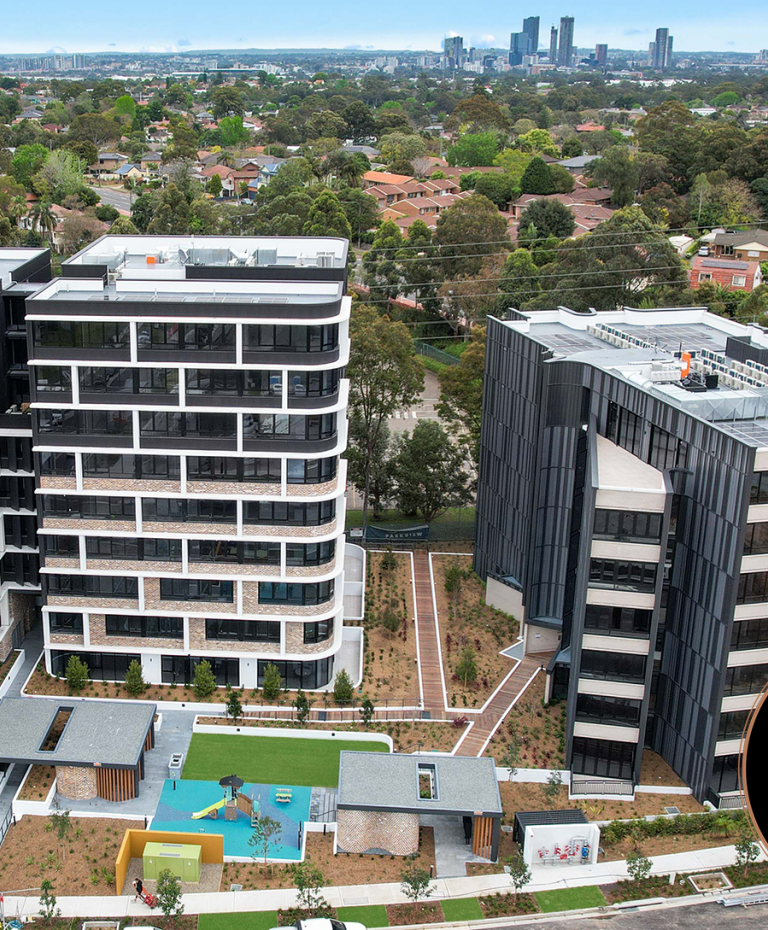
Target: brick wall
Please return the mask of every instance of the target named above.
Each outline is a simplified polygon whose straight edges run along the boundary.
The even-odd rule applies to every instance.
[[[338,531],[337,519],[327,524],[316,526],[290,526],[244,525],[243,532],[245,536],[256,536],[260,537],[275,536],[294,538],[306,538],[322,536],[331,536]]]
[[[250,565],[240,564],[212,563],[198,563],[190,560],[189,565],[190,572],[215,575],[246,575],[250,576],[255,575],[259,576],[280,575],[280,565],[264,565],[254,564]]]
[[[97,797],[97,780],[96,769],[89,767],[76,767],[56,766],[57,792],[64,797],[73,800],[87,800]]]
[[[180,492],[181,488],[180,481],[146,479],[88,478],[83,478],[83,490],[126,491],[169,492]]]
[[[337,842],[339,851],[350,853],[377,853],[401,856],[413,855],[419,851],[419,815],[410,813],[355,810],[338,810],[337,815]]]
[[[326,640],[319,643],[311,644],[305,644],[303,640],[304,628],[305,624],[300,622],[286,622],[286,653],[291,655],[296,654],[316,654],[325,652],[331,648],[333,644],[333,634]]]
[[[148,614],[155,610],[171,611],[175,613],[182,613],[199,612],[201,608],[200,602],[192,601],[188,602],[177,600],[160,600],[160,578],[146,578],[144,582],[145,602],[145,610]],[[235,613],[237,608],[234,600],[229,603],[205,602],[204,609],[206,613]]]
[[[184,533],[212,535],[217,535],[225,537],[236,535],[236,524],[217,524],[197,522],[193,523],[147,522],[142,523],[144,532],[161,533]]]
[[[21,626],[25,635],[33,624],[37,614],[34,602],[36,595],[11,590],[8,594],[9,622],[3,629],[4,634],[0,644],[0,662],[4,662],[13,650],[13,632],[16,627]]]
[[[263,497],[270,495],[279,495],[281,491],[280,483],[223,482],[199,481],[187,481],[187,492],[191,494],[231,494]]]
[[[228,652],[246,652],[280,654],[280,644],[254,641],[208,640],[205,636],[205,618],[189,618],[189,635],[190,651],[198,650]]]
[[[182,573],[182,563],[166,561],[159,562],[151,561],[129,560],[95,559],[86,559],[86,571],[99,570],[111,571],[117,573],[125,571],[149,571],[165,573]],[[47,560],[46,565],[50,564]]]
[[[76,489],[76,478],[63,476],[41,476],[40,481],[40,487],[44,489]]]
[[[183,639],[150,638],[127,636],[107,636],[105,625],[105,614],[90,614],[89,618],[90,640],[91,647],[109,646],[135,650],[146,648],[157,648],[179,650],[183,650]]]
[[[333,480],[320,484],[291,484],[287,485],[286,492],[288,497],[320,497],[332,494],[337,489],[338,479],[334,478]]]
[[[136,521],[114,520],[87,520],[64,518],[43,518],[43,529],[71,529],[86,532],[94,530],[123,531],[136,533]]]

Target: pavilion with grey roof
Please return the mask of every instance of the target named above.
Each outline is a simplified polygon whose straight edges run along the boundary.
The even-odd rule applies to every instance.
[[[0,763],[55,766],[57,793],[70,800],[83,800],[99,797],[116,802],[125,801],[138,796],[140,782],[144,775],[144,754],[154,747],[154,722],[156,705],[150,703],[38,699],[6,697],[0,701]]]
[[[340,851],[394,855],[410,855],[418,851],[420,814],[462,816],[468,824],[474,855],[496,861],[503,810],[497,780],[494,759],[487,757],[482,758],[343,751],[340,755],[337,825],[337,846]]]

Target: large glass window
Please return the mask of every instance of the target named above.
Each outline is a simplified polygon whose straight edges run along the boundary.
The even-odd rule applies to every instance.
[[[36,389],[39,394],[44,393],[59,393],[71,391],[71,369],[68,367],[50,366],[36,366],[31,369],[34,373]]]
[[[245,501],[244,506],[244,523],[271,525],[281,524],[302,526],[303,525],[319,525],[332,522],[335,516],[336,506],[336,500],[308,503],[300,503],[277,501]]]
[[[750,504],[757,504],[768,503],[768,471],[753,473],[750,495]]]
[[[157,411],[145,412],[141,411],[140,416],[140,429],[142,437],[151,438],[161,437],[176,438],[186,437],[201,438],[221,438],[236,439],[236,414],[193,413],[182,411]]]
[[[747,524],[745,533],[743,554],[747,555],[768,553],[768,522]]]
[[[83,635],[83,615],[78,613],[67,613],[53,612],[48,614],[50,634]]]
[[[768,572],[742,573],[739,578],[739,584],[737,594],[737,603],[741,604],[757,602],[762,602],[768,600]]]
[[[218,562],[248,564],[263,564],[280,565],[280,545],[276,543],[257,542],[251,543],[245,543],[229,540],[189,540],[189,562],[203,563]]]
[[[639,724],[642,701],[586,694],[577,694],[576,719],[585,721],[632,726],[636,726]]]
[[[99,520],[135,520],[135,499],[126,497],[100,497],[65,495],[43,495],[43,517],[57,517]]]
[[[176,683],[190,684],[194,678],[194,670],[199,663],[204,660],[210,664],[218,686],[227,686],[238,687],[240,683],[239,660],[235,658],[230,659],[208,656],[204,657],[188,656],[162,656],[161,663],[161,674],[163,683],[169,684]]]
[[[724,696],[759,693],[768,682],[768,664],[761,664],[728,668],[726,671]]]
[[[127,368],[88,367],[79,369],[80,391],[84,393],[131,394],[178,394],[178,370],[174,368],[169,369],[149,368]]]
[[[743,736],[751,711],[749,710],[740,710],[742,711],[725,712],[720,715],[718,734],[718,740],[739,739]]]
[[[86,322],[80,323],[64,321],[39,321],[33,323],[33,342],[35,347],[48,348],[72,348],[101,349],[128,348],[130,344],[129,325],[125,323],[111,322]]]
[[[334,456],[320,459],[288,459],[287,464],[287,484],[312,484],[321,483],[332,480],[337,474],[338,458]]]
[[[333,637],[334,625],[333,619],[305,624],[303,632],[303,642],[306,644],[316,644],[327,640]]]
[[[215,324],[164,322],[143,322],[138,325],[138,350],[210,350],[214,351],[235,350],[235,324]]]
[[[239,372],[221,369],[187,369],[186,374],[186,388],[187,394],[196,395],[237,395],[241,393],[239,381]]]
[[[40,454],[40,475],[49,476],[75,477],[75,456],[67,452],[45,452]]]
[[[180,499],[144,498],[142,504],[144,520],[150,522],[168,522],[183,523],[192,522],[215,523],[235,523],[237,518],[237,506],[236,501],[205,498]]]
[[[688,444],[657,426],[653,425],[651,429],[651,439],[649,451],[649,464],[660,470],[671,468],[686,468],[688,456]]]
[[[246,324],[243,328],[244,332],[244,349],[253,352],[312,352],[329,351],[338,347],[338,324],[330,324],[309,326],[295,325]]]
[[[231,458],[220,456],[188,456],[187,461],[187,480],[213,480],[233,482],[279,483],[281,479],[281,464],[279,459],[257,458]]]
[[[639,457],[642,447],[644,428],[644,423],[642,419],[628,410],[619,406],[612,401],[609,405],[606,435],[608,439],[635,455]]]
[[[299,415],[277,414],[259,414],[245,415],[243,419],[243,434],[245,438],[256,439],[261,438],[300,441],[324,440],[336,436],[336,413],[328,414]]]
[[[732,629],[731,650],[740,650],[762,648],[768,647],[768,618],[748,620],[741,620],[734,622]]]
[[[38,428],[41,433],[58,433],[84,435],[111,435],[128,436],[132,435],[132,415],[130,411],[108,410],[99,411],[70,409],[62,410],[40,409],[38,413]]]
[[[318,583],[259,582],[259,604],[287,604],[300,606],[322,604],[332,599],[334,592],[334,581],[326,581]]]
[[[105,615],[105,629],[108,636],[174,639],[183,639],[184,633],[183,617],[137,616]]]
[[[621,635],[634,636],[640,635],[648,636],[653,611],[631,608],[615,607],[599,605],[586,605],[585,612],[585,629]]]
[[[180,476],[180,460],[178,456],[96,453],[85,453],[83,457],[83,474],[85,478],[105,477],[127,479],[178,480]]]
[[[228,603],[233,602],[233,582],[227,581],[180,579],[160,579],[160,596],[162,600],[219,602]]]
[[[340,374],[338,369],[321,371],[290,371],[288,378],[288,390],[289,396],[304,397],[319,397],[331,395],[337,393],[338,389]]]
[[[572,766],[574,773],[608,778],[631,779],[633,775],[636,747],[633,743],[575,737],[573,741]]]
[[[333,560],[335,553],[335,539],[326,542],[306,544],[287,543],[287,566],[305,566],[325,564]]]
[[[589,586],[594,587],[617,589],[651,593],[655,590],[657,566],[651,563],[643,563],[592,558],[590,564]]]
[[[87,664],[89,671],[89,679],[94,680],[119,681],[124,680],[128,667],[132,661],[141,662],[141,656],[137,654],[103,653],[81,651],[75,652],[69,651],[51,650],[51,663],[53,674],[59,677],[65,677],[67,664],[70,658],[74,655]]]
[[[715,757],[713,765],[713,772],[710,785],[715,794],[719,794],[737,791],[739,787],[739,754],[732,755]]]
[[[86,541],[86,551],[88,559],[102,559],[142,561],[180,562],[182,558],[181,545],[181,540],[170,539],[89,537]]]
[[[283,687],[292,690],[300,688],[311,690],[323,687],[331,681],[333,666],[333,657],[307,662],[296,661],[268,660],[258,660],[258,688],[263,687],[265,671],[268,665],[275,665],[280,673]]]
[[[47,557],[79,558],[79,540],[77,536],[45,535],[41,535],[41,537],[44,552]]]
[[[662,514],[598,509],[595,512],[593,534],[594,538],[645,542],[651,540],[658,542],[660,538]]]
[[[206,639],[211,640],[255,641],[269,643],[280,643],[280,623],[271,621],[222,620],[218,619],[206,619]]]
[[[642,655],[591,650],[583,650],[581,659],[580,676],[589,678],[602,679],[636,681],[642,681],[645,675],[646,657]]]
[[[46,576],[48,595],[95,597],[110,597],[134,599],[138,598],[138,579],[133,577],[115,576],[94,576],[50,574]]]

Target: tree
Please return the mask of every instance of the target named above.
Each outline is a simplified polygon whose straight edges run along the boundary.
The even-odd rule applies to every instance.
[[[85,113],[75,117],[70,124],[67,137],[69,141],[80,142],[90,142],[98,148],[107,143],[119,140],[123,133],[123,128],[118,121],[98,113]]]
[[[573,191],[575,187],[574,179],[570,172],[563,166],[556,164],[548,165],[550,177],[551,193],[569,193]]]
[[[528,301],[532,300],[541,292],[540,273],[531,253],[524,248],[518,248],[507,259],[502,270],[502,278],[499,283],[500,296],[497,301],[497,312],[501,318],[508,318],[510,309],[522,309]],[[533,223],[523,227],[528,235],[538,236],[539,230]],[[544,203],[549,206],[554,204]]]
[[[576,138],[571,138],[564,141],[561,147],[561,154],[563,159],[568,159],[578,157],[583,154],[583,144]]]
[[[346,216],[351,229],[356,235],[358,247],[366,233],[378,226],[380,219],[377,202],[374,197],[356,187],[343,187],[338,192],[339,201]]]
[[[232,689],[228,695],[225,711],[227,716],[231,716],[236,724],[238,719],[243,715],[243,709],[239,691]]]
[[[307,910],[315,910],[327,906],[321,891],[325,881],[322,871],[308,859],[293,867],[293,875],[294,885],[297,891],[297,898],[300,907]]]
[[[462,133],[478,133],[488,130],[509,130],[509,120],[498,104],[485,93],[477,93],[472,96],[460,101],[454,109],[446,122],[446,128],[450,130],[458,130]]]
[[[506,209],[510,201],[516,199],[520,192],[509,174],[502,174],[480,173],[476,180],[474,187],[475,192],[488,198],[500,209]]]
[[[39,912],[44,921],[49,922],[60,916],[61,911],[57,906],[57,901],[53,891],[53,883],[45,877],[41,882],[40,888],[42,893],[39,899]]]
[[[147,192],[139,195],[133,202],[131,212],[131,218],[133,223],[140,233],[146,233],[159,203],[159,194],[152,192]]]
[[[352,235],[350,224],[336,194],[327,189],[316,198],[309,212],[309,216],[302,230],[303,236],[324,236],[351,239]]]
[[[425,522],[430,523],[453,506],[460,506],[470,501],[469,476],[465,469],[466,453],[453,442],[438,421],[423,420],[418,422],[412,434],[404,433],[399,440],[397,453],[393,459],[392,468],[395,479],[395,493],[398,509],[405,514],[418,513]]]
[[[500,759],[501,766],[508,769],[508,781],[513,781],[517,774],[520,752],[520,743],[516,737],[512,737]]]
[[[246,144],[250,141],[251,135],[250,131],[244,127],[242,115],[227,116],[219,120],[218,128],[221,135],[222,144],[226,146],[234,146]]]
[[[476,681],[478,674],[475,651],[472,646],[467,645],[463,648],[456,666],[456,674],[466,688],[470,682]]]
[[[194,130],[182,119],[177,118],[170,121],[171,140],[166,146],[162,153],[161,159],[163,164],[170,164],[177,161],[185,162],[192,162],[197,160],[198,139]]]
[[[117,235],[139,235],[140,231],[128,217],[120,216],[111,224],[108,234]]]
[[[439,215],[434,238],[440,258],[448,259],[452,275],[477,275],[482,266],[484,257],[490,253],[502,252],[508,250],[507,220],[498,211],[493,203],[482,195],[477,194],[458,202]]]
[[[135,697],[144,692],[147,686],[143,678],[142,669],[140,662],[134,659],[130,663],[127,669],[124,684],[126,691],[130,694]]]
[[[353,701],[354,695],[354,687],[348,672],[343,668],[335,675],[333,692],[334,700],[337,704],[349,704]]]
[[[386,502],[390,497],[393,485],[393,480],[389,463],[390,431],[386,422],[382,424],[372,451],[369,456],[367,452],[367,435],[364,423],[360,415],[355,413],[350,417],[348,446],[346,456],[348,463],[348,479],[362,494],[365,490],[366,466],[370,464],[370,474],[369,495],[373,510],[374,521],[380,519]]]
[[[638,882],[647,879],[650,875],[652,867],[652,861],[637,851],[634,851],[628,855],[626,860],[628,873],[633,880]]]
[[[366,695],[364,695],[362,701],[359,711],[363,725],[368,728],[375,714],[375,707],[371,699]]]
[[[132,121],[136,114],[136,108],[134,100],[128,93],[117,98],[114,103],[113,108],[116,115],[126,117]]]
[[[14,179],[26,188],[31,189],[32,177],[38,173],[49,156],[49,151],[45,146],[37,143],[18,146],[11,161],[10,171]]]
[[[518,851],[505,859],[505,865],[508,867],[510,880],[514,890],[513,898],[516,900],[516,896],[520,889],[530,882],[532,875],[521,853]]]
[[[594,165],[592,172],[592,177],[599,186],[612,188],[611,202],[620,207],[626,206],[632,203],[639,184],[639,177],[637,168],[626,147],[622,146],[614,146],[606,151]]]
[[[758,859],[761,851],[750,825],[745,825],[735,845],[736,857],[736,863],[739,867],[744,866],[744,876],[748,875],[749,866]]]
[[[560,789],[562,785],[562,774],[558,771],[554,770],[550,774],[542,789],[546,800],[550,805],[554,804],[558,797]]]
[[[60,202],[66,197],[77,194],[83,185],[84,164],[76,154],[65,149],[60,149],[51,153],[41,166],[39,170],[32,178],[32,184],[35,190],[44,197],[48,197]]]
[[[444,588],[447,594],[452,595],[453,602],[457,603],[461,593],[465,577],[465,573],[458,563],[453,562],[446,567],[444,573]]]
[[[540,157],[534,157],[527,166],[520,180],[520,188],[523,193],[547,195],[553,192],[553,186],[549,166]]]
[[[351,347],[347,374],[350,380],[350,406],[353,414],[360,418],[360,446],[365,448],[363,503],[363,530],[367,527],[373,455],[382,428],[388,416],[412,404],[423,389],[424,382],[423,369],[414,351],[413,342],[406,326],[379,314],[372,307],[360,306],[353,311],[350,323]]]
[[[427,898],[433,893],[434,889],[431,884],[431,877],[428,871],[419,867],[414,864],[404,870],[401,875],[401,891],[413,904],[423,898]]]
[[[209,178],[206,184],[206,192],[210,194],[215,198],[221,196],[222,186],[221,176],[216,173]]]
[[[558,239],[565,239],[571,236],[575,228],[575,220],[573,214],[566,205],[555,200],[551,201],[540,199],[531,202],[523,211],[520,217],[518,241],[521,245],[529,248],[537,242],[550,237]],[[512,271],[515,265],[508,258],[507,263]]]
[[[70,693],[79,693],[88,681],[89,671],[88,667],[85,662],[81,661],[78,656],[72,654],[67,663],[65,674]]]
[[[453,166],[476,167],[493,166],[496,158],[499,153],[499,141],[497,133],[493,132],[465,133],[450,148],[446,156],[449,164]]]
[[[241,117],[244,115],[245,107],[243,96],[241,92],[237,88],[230,86],[219,86],[210,91],[209,100],[211,112],[215,119],[219,120],[228,116],[236,115]]]
[[[679,190],[686,190],[692,176],[690,170],[699,149],[703,131],[696,123],[696,119],[683,102],[673,99],[668,99],[659,105],[650,109],[646,115],[635,122],[634,130],[637,143],[642,151],[664,156],[668,164],[674,187]]]
[[[385,220],[378,228],[370,250],[363,255],[364,284],[372,290],[371,299],[381,301],[399,296],[400,290],[400,270],[397,261],[397,253],[404,244],[401,231],[393,220]]]
[[[554,142],[550,134],[547,129],[535,128],[519,136],[515,141],[515,146],[524,152],[530,152],[544,154],[557,158],[560,158],[560,152]]]
[[[467,447],[475,472],[479,464],[479,449],[482,413],[483,384],[485,365],[486,327],[476,325],[472,330],[471,339],[461,356],[459,364],[450,366],[440,373],[440,399],[436,407],[438,414],[456,440]]]
[[[185,195],[174,182],[170,182],[155,201],[154,211],[147,227],[147,233],[154,235],[174,235],[185,234],[189,228],[189,203]],[[131,214],[136,222],[137,215],[135,211]]]
[[[376,135],[376,125],[371,110],[360,100],[354,100],[343,109],[340,114],[346,125],[354,143],[360,145]]]
[[[198,699],[203,699],[210,696],[214,691],[216,687],[216,679],[213,673],[211,663],[204,659],[197,664],[194,669],[193,680],[193,688],[195,695]]]
[[[119,211],[111,205],[105,204],[100,204],[95,208],[94,212],[98,220],[102,222],[112,222],[117,219],[120,215]]]
[[[410,162],[426,154],[426,143],[422,137],[408,133],[394,132],[382,136],[379,140],[379,146],[382,160],[389,165],[400,160]]]
[[[301,726],[306,722],[309,716],[311,707],[310,703],[304,691],[299,687],[295,698],[291,703],[296,712],[296,720]]]
[[[159,906],[166,918],[181,916],[184,911],[184,906],[181,901],[182,897],[181,880],[168,869],[163,869],[157,879],[155,895]]]
[[[252,834],[248,839],[248,843],[253,849],[251,855],[255,860],[259,855],[263,855],[264,863],[266,867],[270,846],[273,841],[277,841],[282,835],[282,826],[280,822],[261,813],[255,822]]]
[[[264,699],[268,701],[272,701],[278,698],[282,689],[282,678],[278,667],[274,663],[270,663],[265,667],[262,689]]]
[[[53,810],[49,816],[52,831],[55,833],[61,845],[62,857],[62,862],[66,857],[66,841],[71,831],[72,827],[69,810]]]
[[[505,174],[515,185],[519,187],[519,183],[527,166],[534,157],[532,154],[522,152],[516,149],[506,148],[494,159],[494,164],[503,168]]]

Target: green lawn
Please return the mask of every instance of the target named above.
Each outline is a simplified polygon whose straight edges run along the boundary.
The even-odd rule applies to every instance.
[[[366,928],[377,928],[390,926],[385,905],[369,905],[367,906],[353,906],[337,908],[337,916],[339,920],[347,922],[358,922],[364,924]]]
[[[602,906],[607,903],[602,891],[595,885],[575,888],[559,889],[546,892],[536,892],[534,895],[543,913]]]
[[[471,898],[442,900],[441,903],[444,915],[447,922],[457,922],[483,919],[484,916],[477,898]]]
[[[198,930],[266,930],[278,926],[277,911],[272,911],[258,912],[227,913],[219,914],[200,914],[198,920]]]
[[[339,754],[342,750],[388,752],[388,746],[385,742],[337,741],[281,737],[257,737],[208,734],[193,734],[182,775],[186,779],[217,781],[227,775],[236,774],[247,782],[254,783],[326,787],[338,787]]]

